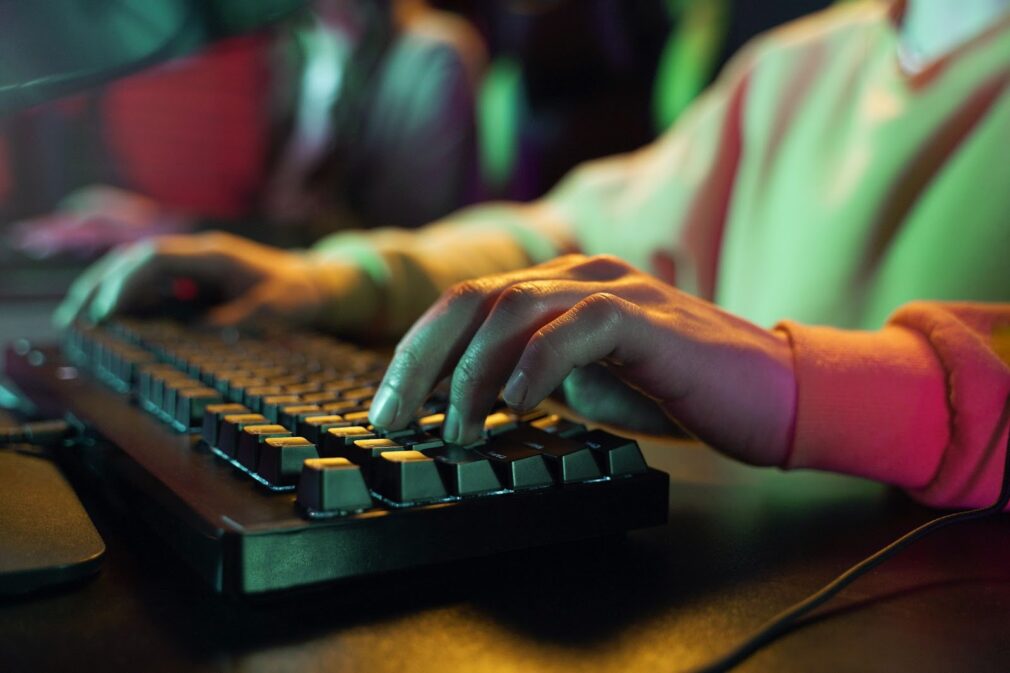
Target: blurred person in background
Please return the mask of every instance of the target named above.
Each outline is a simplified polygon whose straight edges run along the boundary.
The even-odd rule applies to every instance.
[[[462,444],[474,440],[497,394],[522,412],[558,389],[575,411],[598,421],[651,432],[668,433],[674,421],[721,452],[753,464],[836,470],[896,484],[931,506],[982,506],[995,500],[1001,480],[1010,392],[1010,198],[1004,166],[1010,141],[1010,0],[913,0],[849,3],[783,27],[747,45],[712,86],[658,141],[632,154],[590,163],[573,172],[545,198],[526,205],[503,203],[472,208],[415,231],[387,229],[327,237],[308,252],[289,252],[223,234],[165,238],[116,251],[81,276],[56,316],[64,324],[76,319],[97,321],[155,300],[163,280],[182,274],[224,293],[206,317],[213,324],[239,324],[252,320],[289,320],[367,338],[403,337],[372,405],[371,420],[380,427],[402,427],[441,378],[451,380],[444,438]]]
[[[14,227],[13,244],[37,256],[67,253],[88,256],[119,243],[151,235],[193,229],[201,219],[242,227],[257,223],[311,225],[318,231],[383,224],[412,227],[442,216],[471,200],[474,157],[474,98],[487,57],[481,37],[462,17],[430,8],[424,0],[315,0],[310,7],[269,30],[223,41],[194,56],[179,59],[106,86],[104,90],[32,109],[8,124],[0,143],[0,156],[17,163],[18,171],[7,168],[7,190],[0,188],[0,203],[11,216],[58,206],[51,214],[31,218]]]

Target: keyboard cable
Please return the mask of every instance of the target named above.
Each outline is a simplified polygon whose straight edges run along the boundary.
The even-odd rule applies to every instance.
[[[1000,494],[995,503],[989,506],[946,514],[933,519],[917,527],[856,564],[817,591],[774,616],[749,637],[715,660],[694,669],[690,669],[689,673],[722,673],[730,670],[747,659],[765,646],[801,626],[800,620],[811,612],[839,594],[843,589],[874,568],[893,557],[912,543],[948,525],[980,519],[1001,513],[1010,501],[1010,432],[1008,432]],[[1003,427],[1010,418],[1010,396],[1007,397],[998,424]]]

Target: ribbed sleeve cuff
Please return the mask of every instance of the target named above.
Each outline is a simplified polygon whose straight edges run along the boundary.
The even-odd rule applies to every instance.
[[[926,338],[919,332],[891,325],[877,332],[845,331],[831,328],[805,326],[786,321],[776,327],[789,335],[792,343],[797,384],[797,403],[793,444],[783,467],[822,469],[866,477],[908,488],[922,488],[936,474],[944,448],[949,440],[949,412],[943,368]]]

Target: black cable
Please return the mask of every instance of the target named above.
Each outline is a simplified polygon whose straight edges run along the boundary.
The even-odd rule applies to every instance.
[[[29,423],[16,426],[0,426],[0,447],[11,444],[26,443],[45,445],[51,445],[63,439],[71,434],[72,428],[65,420],[49,420]]]
[[[717,659],[691,671],[691,673],[721,673],[732,669],[762,648],[795,628],[800,619],[835,596],[843,589],[860,577],[898,553],[912,543],[933,532],[948,525],[982,518],[1002,512],[1010,501],[1010,431],[1008,437],[1004,461],[1001,491],[995,503],[989,506],[940,516],[912,530],[850,568],[818,591],[776,615],[768,621],[751,636]],[[1004,407],[1003,419],[1010,413],[1010,395]]]

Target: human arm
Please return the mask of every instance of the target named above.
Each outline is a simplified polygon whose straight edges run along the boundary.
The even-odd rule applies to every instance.
[[[447,374],[451,380],[446,440],[466,443],[478,438],[482,419],[501,390],[505,401],[521,412],[532,408],[573,373],[590,364],[601,364],[621,382],[652,400],[658,409],[710,445],[731,456],[755,464],[816,468],[859,475],[898,485],[932,506],[982,506],[994,502],[1002,475],[1010,386],[1010,305],[916,303],[899,310],[884,329],[870,333],[784,323],[768,331],[637,271],[616,258],[570,256],[522,272],[501,274],[454,286],[424,315],[400,343],[371,409],[373,423],[395,428],[407,422],[432,385]]]

